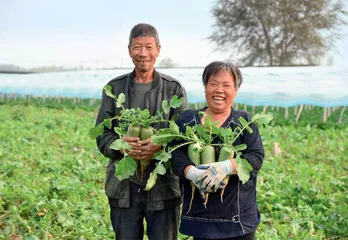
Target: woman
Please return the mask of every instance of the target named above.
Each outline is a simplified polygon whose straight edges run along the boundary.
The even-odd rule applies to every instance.
[[[233,158],[211,164],[207,170],[200,169],[188,158],[187,145],[175,150],[172,154],[172,166],[182,181],[183,205],[180,227],[180,232],[186,235],[193,236],[195,240],[208,239],[254,239],[257,226],[260,221],[260,215],[256,203],[256,190],[257,174],[261,167],[264,156],[264,151],[260,135],[256,125],[251,123],[252,135],[245,130],[233,144],[238,145],[243,143],[248,146],[242,153],[241,157],[247,160],[253,168],[250,174],[250,179],[243,185],[237,175],[237,163]],[[241,116],[249,122],[252,116],[244,111],[239,111],[232,108],[233,103],[242,82],[242,76],[240,70],[232,64],[225,62],[215,61],[205,67],[202,77],[205,90],[205,96],[208,106],[200,110],[187,110],[182,113],[176,122],[181,132],[185,132],[185,127],[204,123],[208,114],[214,122],[218,122],[217,128],[234,128],[241,126],[238,120]],[[220,198],[220,192],[215,192],[226,175],[230,175],[229,181],[224,190],[223,202]],[[200,193],[211,192],[206,207]],[[193,201],[190,207],[192,190],[191,181],[196,185],[199,191],[195,191]],[[220,151],[219,147],[215,147],[216,159]],[[221,143],[218,137],[212,143]],[[206,114],[198,114],[202,111]]]

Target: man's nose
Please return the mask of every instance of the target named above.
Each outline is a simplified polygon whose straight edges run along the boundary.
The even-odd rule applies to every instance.
[[[140,51],[140,56],[146,56],[147,55],[147,51],[145,47],[142,47]]]

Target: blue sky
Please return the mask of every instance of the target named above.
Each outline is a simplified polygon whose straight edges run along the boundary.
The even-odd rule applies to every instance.
[[[132,67],[127,48],[129,31],[136,23],[145,22],[154,25],[159,32],[162,48],[158,61],[166,57],[170,57],[180,66],[204,66],[214,60],[221,60],[227,58],[229,54],[214,51],[215,47],[214,43],[209,43],[206,39],[212,32],[212,26],[214,22],[211,12],[212,5],[216,1],[210,0],[142,1],[138,0],[100,0],[96,1],[84,0],[62,0],[58,1],[50,0],[0,0],[0,64],[11,63],[25,67],[32,67],[44,65],[63,65],[67,67],[82,65],[92,67],[111,67],[115,66]],[[348,35],[337,44],[337,49],[341,55],[335,54],[334,64],[338,65],[348,62]],[[347,7],[348,0],[344,0]],[[348,33],[347,26],[344,33]]]

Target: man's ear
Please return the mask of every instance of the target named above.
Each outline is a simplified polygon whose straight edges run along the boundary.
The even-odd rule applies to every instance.
[[[157,48],[158,52],[157,57],[159,56],[161,48],[161,45],[158,45]]]

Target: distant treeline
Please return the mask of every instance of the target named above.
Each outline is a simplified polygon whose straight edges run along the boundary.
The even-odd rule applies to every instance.
[[[33,73],[56,72],[76,71],[87,70],[96,70],[88,67],[81,66],[72,68],[66,68],[62,66],[57,66],[53,65],[49,66],[44,66],[32,68],[24,68],[16,65],[10,64],[0,64],[0,73],[7,74],[28,74]],[[177,66],[156,66],[157,69],[169,68],[184,69],[195,69],[199,68],[200,69],[204,68],[204,66],[191,66],[187,67],[179,66],[175,65]],[[293,64],[295,65],[273,66],[268,66],[264,65],[254,66],[252,67],[298,67],[319,66],[315,64]],[[128,67],[110,67],[108,68],[98,68],[97,70],[109,70],[122,69],[128,69],[132,70],[134,68]],[[249,67],[247,66],[239,66],[242,67]]]
[[[47,66],[42,66],[31,68],[24,68],[16,65],[10,64],[0,64],[0,73],[24,73],[22,74],[29,73],[48,72],[59,72],[70,71],[85,70],[89,70],[92,68],[86,68],[88,67],[81,66],[70,68],[66,68],[62,66],[57,66],[53,65]]]

